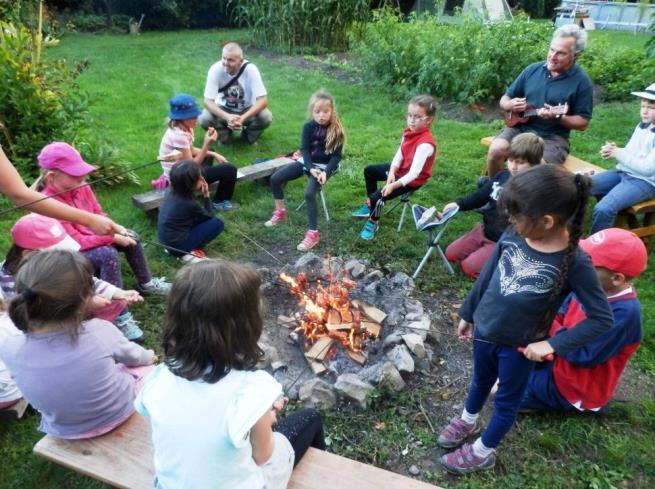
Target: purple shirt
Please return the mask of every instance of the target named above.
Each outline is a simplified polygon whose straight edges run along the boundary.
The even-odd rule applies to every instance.
[[[134,411],[133,403],[135,397],[134,378],[116,361],[128,366],[149,365],[154,353],[128,341],[112,323],[98,319],[84,321],[77,340],[73,340],[67,332],[60,331],[41,333],[29,333],[23,336],[12,337],[0,346],[0,356],[8,366],[25,397],[42,415],[39,430],[57,437],[76,438],[107,427],[112,428],[128,417]]]

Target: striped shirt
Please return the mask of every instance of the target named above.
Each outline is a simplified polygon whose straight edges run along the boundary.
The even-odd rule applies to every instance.
[[[159,157],[164,175],[168,180],[168,176],[172,167],[178,160],[168,161],[164,161],[165,158],[172,153],[186,149],[192,150],[194,141],[194,136],[192,131],[185,130],[179,127],[175,126],[167,129],[162,139],[159,150]]]

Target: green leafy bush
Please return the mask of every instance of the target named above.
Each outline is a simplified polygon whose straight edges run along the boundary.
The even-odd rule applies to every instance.
[[[284,52],[307,52],[332,51],[344,49],[347,45],[348,33],[352,27],[362,26],[369,18],[370,9],[368,0],[307,0],[303,1],[283,0],[230,0],[234,7],[235,18],[250,28],[258,45],[268,49]]]
[[[365,72],[396,94],[405,96],[411,93],[428,92],[439,98],[469,103],[493,100],[501,95],[510,83],[527,64],[544,59],[552,31],[547,24],[531,22],[524,16],[518,16],[511,22],[486,24],[465,16],[459,25],[438,24],[436,18],[428,15],[412,16],[406,23],[393,11],[385,9],[375,13],[374,21],[366,26],[359,40],[354,39],[353,50],[358,55]]]
[[[113,13],[118,14],[125,14],[138,20],[142,14],[146,14],[142,25],[144,29],[156,29],[161,30],[187,28],[207,28],[229,26],[231,22],[231,15],[229,5],[229,0],[113,0]]]
[[[65,21],[66,29],[79,32],[105,32],[109,30],[116,32],[127,32],[130,17],[126,15],[111,15],[111,28],[108,27],[107,22],[107,16],[92,14],[83,14],[70,17]]]
[[[595,84],[601,87],[601,96],[604,101],[629,99],[631,91],[640,90],[649,85],[655,80],[655,58],[649,58],[644,50],[632,49],[625,49],[616,51],[608,49],[607,43],[596,40],[585,51],[580,60],[580,64],[587,72]]]
[[[34,34],[27,28],[0,21],[0,78],[3,82],[3,87],[0,91],[0,137],[6,152],[23,177],[28,180],[38,174],[36,156],[42,147],[55,140],[67,141],[79,146],[84,144],[95,145],[91,131],[92,123],[88,110],[88,99],[75,83],[75,77],[86,67],[85,62],[71,68],[61,60],[41,60],[41,49],[57,43],[53,40],[43,39],[38,30]],[[102,167],[106,162],[100,159],[92,161]],[[112,165],[118,164],[115,157],[106,161]]]

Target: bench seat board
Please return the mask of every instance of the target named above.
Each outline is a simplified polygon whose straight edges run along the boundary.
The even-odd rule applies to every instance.
[[[259,179],[272,175],[278,169],[297,162],[289,158],[284,157],[277,158],[260,163],[247,166],[237,169],[237,183],[247,181]],[[143,211],[148,212],[159,208],[165,195],[165,191],[152,191],[134,195],[132,198],[133,205]],[[217,184],[215,183],[210,186],[211,191],[216,189]]]
[[[45,459],[120,489],[152,489],[154,478],[153,455],[149,420],[135,413],[129,420],[108,434],[97,438],[85,440],[63,440],[47,435],[35,445],[34,452]],[[332,489],[336,487],[340,489],[433,489],[438,488],[432,485],[336,455],[310,448],[294,471],[288,487],[292,489]]]

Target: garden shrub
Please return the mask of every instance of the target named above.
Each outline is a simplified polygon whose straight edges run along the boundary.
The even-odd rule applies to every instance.
[[[486,24],[465,16],[459,25],[438,24],[435,17],[429,15],[413,16],[405,23],[395,12],[385,9],[375,13],[374,20],[366,26],[359,40],[354,40],[353,49],[360,60],[364,70],[397,95],[405,96],[412,93],[425,92],[431,93],[441,99],[470,103],[493,100],[500,96],[517,75],[527,64],[544,59],[552,30],[547,24],[531,22],[524,16],[516,16],[513,22]]]
[[[86,94],[75,83],[75,78],[87,64],[81,63],[74,67],[69,66],[62,60],[41,59],[40,49],[57,43],[44,38],[38,33],[33,33],[27,28],[0,21],[0,77],[3,81],[3,87],[0,91],[0,136],[4,149],[23,177],[28,180],[38,174],[36,156],[42,147],[55,140],[67,141],[79,146],[87,145],[91,148],[98,144],[94,139]],[[105,148],[103,155],[112,157],[106,161],[93,159],[88,160],[102,167],[107,163],[114,169],[122,164]],[[127,175],[127,179],[134,180],[134,175]]]
[[[229,5],[229,0],[113,0],[113,13],[118,14],[125,14],[137,20],[144,14],[143,28],[162,30],[188,28],[205,28],[229,26],[231,22],[231,11]]]
[[[421,92],[431,93],[441,99],[470,104],[498,100],[518,74],[530,63],[545,60],[554,26],[543,22],[531,22],[526,16],[518,15],[512,21],[488,25],[465,15],[459,24],[441,24],[431,15],[411,16],[407,23],[396,13],[388,9],[374,13],[374,21],[366,25],[360,38],[353,41],[353,52],[359,59],[363,73],[395,95],[404,97]],[[586,69],[593,82],[600,86],[604,101],[629,98],[629,92],[645,87],[655,79],[655,58],[647,58],[644,50],[626,49],[609,49],[605,41],[594,39],[580,59],[581,66]]]
[[[111,28],[107,27],[107,15],[85,14],[80,14],[68,18],[64,17],[66,29],[70,31],[99,33],[105,32],[109,30],[113,32],[127,32],[130,19],[129,16],[120,14],[111,16]]]
[[[350,29],[355,26],[361,26],[368,20],[370,13],[369,0],[307,0],[303,1],[283,0],[231,0],[235,18],[249,27],[252,31],[255,42],[261,47],[282,52],[314,52],[343,50],[346,46]]]

